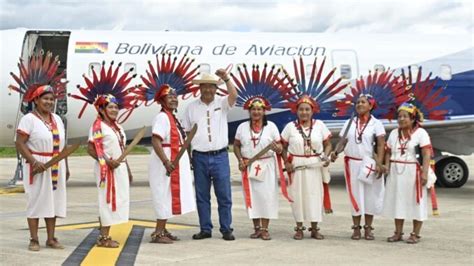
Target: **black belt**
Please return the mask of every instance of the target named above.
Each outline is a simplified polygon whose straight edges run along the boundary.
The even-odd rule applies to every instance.
[[[195,150],[192,151],[195,152],[199,154],[208,155],[217,155],[223,152],[226,152],[227,151],[227,147],[225,148],[223,148],[219,150],[208,151],[204,152]]]

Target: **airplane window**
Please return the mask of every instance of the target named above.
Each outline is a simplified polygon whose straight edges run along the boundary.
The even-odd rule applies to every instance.
[[[443,80],[451,80],[452,78],[452,70],[450,65],[444,64],[440,66],[440,73],[439,77]]]
[[[124,71],[128,71],[133,68],[133,69],[130,74],[133,75],[137,73],[137,68],[135,63],[125,63],[124,66]]]
[[[89,64],[89,71],[88,75],[91,77],[93,76],[92,73],[92,69],[94,69],[96,73],[96,74],[100,72],[101,68],[101,64],[97,62],[94,62]]]
[[[340,75],[342,79],[351,79],[352,75],[351,70],[351,66],[347,64],[341,64],[340,67]]]
[[[205,63],[201,63],[200,65],[199,72],[202,73],[210,73],[211,69],[210,65]]]
[[[376,64],[374,67],[374,71],[377,72],[384,72],[385,70],[385,66],[381,64]]]

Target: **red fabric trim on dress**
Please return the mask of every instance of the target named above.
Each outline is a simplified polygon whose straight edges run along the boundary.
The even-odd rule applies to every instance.
[[[177,215],[181,214],[180,181],[180,168],[178,163],[174,170],[170,173],[171,183],[172,207],[172,211],[173,215]],[[169,120],[170,124],[170,137],[171,153],[170,160],[173,161],[175,160],[179,152],[179,147],[181,141],[176,122],[173,115],[169,111],[163,110],[163,111],[167,116]]]
[[[344,158],[344,167],[346,183],[348,190],[349,195],[351,203],[353,207],[356,212],[359,212],[359,208],[356,200],[354,197],[352,190],[351,179],[349,163],[350,160],[354,160],[363,161],[361,160],[363,159],[346,156]]]

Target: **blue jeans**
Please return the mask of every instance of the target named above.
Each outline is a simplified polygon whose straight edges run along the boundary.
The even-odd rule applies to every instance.
[[[211,233],[213,227],[211,219],[211,205],[210,201],[211,197],[210,193],[212,181],[214,188],[214,192],[217,198],[220,229],[220,233],[232,232],[231,224],[232,222],[232,215],[231,211],[232,203],[231,191],[230,172],[228,153],[226,151],[215,155],[204,154],[196,152],[193,152],[192,161],[194,172],[196,197],[198,213],[201,231]]]

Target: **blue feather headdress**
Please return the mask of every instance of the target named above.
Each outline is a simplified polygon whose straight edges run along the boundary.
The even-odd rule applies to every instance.
[[[156,55],[156,68],[150,60],[148,63],[149,68],[146,72],[146,76],[140,76],[145,85],[138,92],[142,101],[144,101],[146,105],[148,105],[158,100],[169,93],[175,93],[179,96],[198,89],[198,86],[192,85],[192,81],[198,74],[199,65],[191,69],[194,60],[187,57],[185,53],[178,62],[176,55],[172,60],[172,54],[162,54],[160,60],[160,55]]]
[[[330,81],[336,69],[332,69],[327,75],[323,75],[324,67],[326,61],[325,57],[318,66],[317,58],[315,58],[312,65],[310,74],[308,76],[306,73],[302,56],[300,57],[299,62],[295,59],[293,59],[294,71],[297,84],[296,91],[290,91],[284,96],[288,101],[287,107],[290,108],[293,113],[296,113],[298,105],[302,103],[307,103],[311,105],[314,113],[334,113],[336,110],[335,100],[329,99],[344,89],[348,85],[344,84],[341,84],[341,78],[339,78],[333,82]]]
[[[408,100],[408,95],[403,81],[397,77],[393,77],[393,71],[388,70],[379,73],[378,71],[372,74],[371,72],[365,77],[360,77],[356,82],[356,87],[351,88],[351,92],[345,95],[345,98],[337,101],[336,105],[338,110],[336,115],[341,116],[347,116],[354,112],[354,108],[358,99],[363,96],[372,104],[372,113],[375,117],[383,119],[393,119],[397,109],[402,103]]]
[[[415,106],[421,113],[421,119],[426,118],[434,120],[444,120],[449,112],[447,105],[447,100],[449,99],[450,95],[442,95],[444,91],[443,87],[435,87],[438,81],[437,77],[431,80],[432,73],[429,73],[425,79],[422,79],[422,66],[418,67],[416,80],[413,75],[410,65],[408,68],[408,76],[405,75],[404,69],[402,69],[401,74],[404,83],[407,87],[406,91],[408,92],[409,102]]]
[[[89,104],[94,105],[97,110],[106,104],[112,102],[118,105],[119,109],[127,109],[126,116],[121,122],[126,120],[136,106],[138,100],[136,95],[134,94],[136,90],[140,89],[140,85],[129,87],[129,84],[136,75],[129,75],[133,70],[133,68],[119,75],[120,69],[122,64],[120,62],[114,69],[114,61],[111,61],[110,65],[107,70],[103,60],[99,75],[91,65],[92,75],[92,80],[88,78],[85,74],[83,76],[86,86],[76,85],[82,95],[71,95],[71,97],[85,102],[78,116],[80,119],[88,103]]]
[[[248,110],[255,104],[257,104],[266,110],[270,110],[272,108],[287,108],[287,102],[283,96],[287,94],[293,89],[293,85],[286,74],[280,78],[279,75],[283,73],[281,69],[275,70],[275,66],[272,66],[269,70],[267,64],[264,64],[263,70],[261,72],[258,65],[253,65],[250,74],[249,71],[244,63],[243,68],[237,67],[238,75],[230,74],[235,83],[238,94],[236,105]]]

